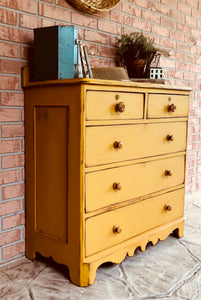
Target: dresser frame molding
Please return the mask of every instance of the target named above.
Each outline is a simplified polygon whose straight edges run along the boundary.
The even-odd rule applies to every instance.
[[[107,169],[116,168],[132,164],[145,163],[165,158],[178,157],[182,155],[186,158],[187,141],[185,150],[172,153],[165,153],[160,155],[127,160],[112,163],[96,165],[87,167],[85,162],[86,152],[86,128],[98,126],[148,124],[155,124],[167,122],[185,122],[188,129],[188,116],[182,117],[161,118],[147,119],[148,97],[150,93],[164,95],[168,94],[189,97],[190,89],[156,84],[147,84],[130,82],[95,80],[97,79],[79,79],[57,80],[38,82],[30,82],[28,71],[25,67],[23,74],[22,81],[25,94],[25,116],[26,158],[26,256],[33,261],[37,252],[46,257],[52,257],[56,262],[68,266],[71,281],[78,286],[87,286],[94,283],[97,269],[102,263],[109,261],[116,264],[122,262],[126,256],[133,256],[136,248],[144,252],[149,241],[154,245],[160,240],[164,240],[172,233],[178,238],[183,237],[184,227],[184,218],[183,214],[175,219],[118,243],[90,255],[86,257],[86,221],[91,218],[144,201],[151,201],[155,198],[174,192],[183,193],[184,199],[185,180],[181,184],[132,199],[127,200],[89,212],[85,211],[86,197],[86,173]],[[140,93],[144,94],[143,107],[143,115],[141,119],[115,120],[86,120],[86,100],[88,91],[101,91],[133,93]],[[60,156],[65,156],[66,151],[66,157],[61,161]],[[46,120],[47,113],[50,119]],[[49,148],[49,152],[44,149]],[[184,168],[186,171],[186,162]],[[54,142],[54,138],[58,143]]]

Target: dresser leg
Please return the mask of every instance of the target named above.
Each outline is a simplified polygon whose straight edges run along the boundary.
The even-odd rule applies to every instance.
[[[36,258],[36,254],[35,251],[31,250],[26,248],[25,255],[28,259],[33,260]]]
[[[76,268],[75,266],[69,267],[69,271],[70,279],[72,283],[77,285],[81,287],[88,286],[91,284],[89,279],[90,275],[89,264],[82,264],[81,263],[80,268]],[[95,281],[95,278],[94,279]]]
[[[172,235],[177,238],[182,238],[184,235],[184,224],[182,221],[182,224],[177,227],[179,228],[177,228],[173,231]]]

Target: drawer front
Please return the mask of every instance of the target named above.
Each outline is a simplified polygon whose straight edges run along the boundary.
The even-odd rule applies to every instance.
[[[148,101],[148,118],[161,118],[182,117],[186,117],[188,116],[189,104],[189,97],[184,95],[173,95],[153,94],[149,94]]]
[[[169,123],[145,124],[113,126],[108,126],[86,127],[86,166],[90,166],[99,165],[145,157],[168,153],[173,153],[179,151],[184,151],[186,148],[186,122],[173,122]],[[167,139],[172,137],[173,141]]]
[[[112,246],[120,243],[153,228],[183,216],[184,189],[179,190],[162,195],[127,206],[90,218],[86,220],[86,256],[89,256]],[[167,210],[167,205],[172,208],[171,212]],[[119,234],[118,231],[122,231]]]
[[[175,157],[166,159],[120,167],[86,174],[86,211],[88,212],[113,204],[128,200],[161,190],[179,185],[184,183],[184,167],[185,163],[184,156]]]
[[[138,119],[143,118],[144,102],[144,94],[136,93],[122,92],[96,91],[88,91],[86,98],[86,120],[109,120],[134,119]]]

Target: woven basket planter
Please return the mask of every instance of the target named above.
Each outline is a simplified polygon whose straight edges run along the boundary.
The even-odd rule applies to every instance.
[[[120,0],[67,0],[70,4],[79,10],[83,12],[91,14],[100,12],[104,11],[109,10],[118,4],[119,1],[120,3]]]

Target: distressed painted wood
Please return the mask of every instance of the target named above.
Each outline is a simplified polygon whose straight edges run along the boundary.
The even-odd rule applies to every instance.
[[[187,141],[188,110],[184,109],[182,113],[179,112],[183,100],[185,108],[189,100],[189,89],[162,85],[88,79],[55,80],[40,82],[29,82],[28,73],[26,68],[23,74],[23,85],[25,93],[26,167],[26,256],[34,260],[36,251],[47,257],[51,256],[57,263],[68,265],[71,281],[78,286],[87,286],[94,283],[98,266],[107,261],[119,263],[128,255],[132,256],[138,246],[144,251],[149,240],[154,245],[159,240],[163,240],[173,231],[177,237],[183,236],[184,220],[183,214],[184,200],[186,147]],[[153,114],[156,118],[148,118],[150,106],[150,94],[163,95],[165,100],[170,96],[177,95],[179,100],[177,115],[172,114],[170,118],[166,118],[160,111],[155,100]],[[120,102],[126,102],[122,112],[116,111],[113,107]],[[114,148],[114,142],[123,142],[123,147]],[[174,140],[167,140],[167,135],[174,135]],[[116,99],[117,94],[121,98]]]
[[[183,155],[176,157],[152,161],[152,162],[133,164],[116,168],[112,168],[95,172],[86,173],[86,210],[87,212],[102,208],[102,207],[132,199],[164,189],[177,186],[184,183],[184,166],[185,158]],[[168,176],[165,172],[169,170],[172,170],[172,176]],[[120,189],[115,188],[115,183],[120,183]]]
[[[146,157],[155,156],[161,154],[171,153],[186,150],[186,122],[181,122],[177,123],[164,123],[163,125],[154,123],[148,124],[123,125],[121,126],[108,126],[86,127],[86,165],[90,167],[94,165],[101,165],[109,163]],[[115,141],[122,142],[122,148],[115,148],[114,145]],[[174,135],[174,141],[167,141],[167,135]]]
[[[174,94],[170,95],[168,94],[164,95],[156,94],[151,94],[149,95],[148,104],[148,118],[168,118],[183,117],[188,116],[189,105],[188,96],[183,96]],[[174,108],[172,112],[171,110],[171,104]]]
[[[117,120],[126,119],[143,119],[144,103],[144,93],[123,92],[117,93],[119,92],[92,91],[88,91],[86,98],[86,120],[96,120],[113,119],[111,120],[119,119]],[[125,108],[123,112],[117,110],[121,104],[125,104]]]
[[[100,251],[131,238],[158,226],[183,216],[183,208],[184,189],[168,193],[155,197],[148,201],[140,201],[132,205],[128,205],[122,208],[92,217],[86,220],[86,255],[87,257]],[[172,205],[172,210],[170,211],[166,210],[166,205]],[[121,232],[116,232],[114,226],[121,228]]]

